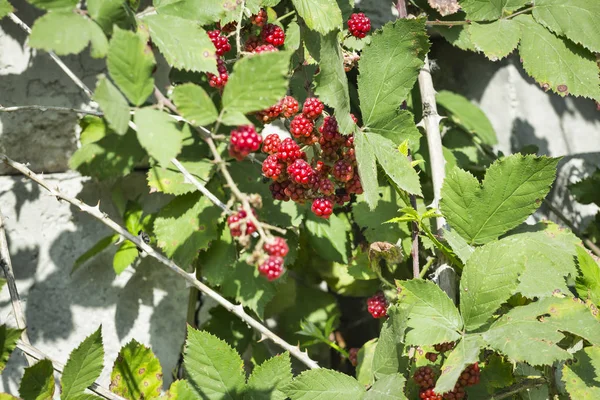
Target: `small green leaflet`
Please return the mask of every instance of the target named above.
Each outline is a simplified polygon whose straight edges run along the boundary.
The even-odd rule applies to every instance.
[[[447,41],[452,45],[463,50],[467,51],[476,51],[475,45],[472,41],[471,37],[470,32],[471,25],[456,25],[454,26],[435,26],[431,27],[432,31],[439,33]]]
[[[173,90],[172,98],[178,109],[187,121],[196,126],[210,124],[216,121],[218,114],[215,106],[212,100],[203,88],[197,85],[190,83],[176,86]]]
[[[465,265],[471,256],[475,249],[466,242],[464,238],[463,238],[453,230],[448,230],[445,228],[443,228],[443,237],[448,243],[452,249],[452,250],[460,259]]]
[[[448,355],[441,368],[442,372],[436,383],[435,390],[436,393],[445,393],[453,389],[463,370],[468,366],[475,363],[479,360],[479,354],[484,344],[481,336],[477,334],[465,336]]]
[[[245,374],[243,368],[243,363],[236,351],[223,341],[207,332],[199,331],[188,326],[188,334],[184,354],[184,366],[189,378],[189,382],[199,398],[210,400],[237,400],[245,385]]]
[[[458,94],[443,90],[437,93],[436,98],[438,104],[447,110],[452,121],[470,133],[475,134],[481,138],[483,142],[489,145],[497,144],[497,139],[495,131],[489,120],[483,111],[464,97]]]
[[[380,333],[376,348],[374,353],[372,367],[375,378],[380,380],[388,376],[393,376],[400,372],[403,372],[408,365],[409,361],[408,357],[404,355],[404,337],[407,326],[408,311],[407,308],[400,305],[392,305],[387,309],[388,318],[384,323]]]
[[[150,399],[158,397],[161,393],[162,385],[162,369],[159,361],[150,349],[134,340],[133,340],[121,348],[113,367],[111,374],[111,383],[110,387],[112,392],[129,399]]]
[[[156,160],[163,166],[169,166],[170,160],[178,155],[182,147],[182,135],[176,125],[176,121],[166,113],[161,111],[149,108],[142,108],[135,112],[134,120],[137,127],[137,136],[140,143],[146,150],[150,156]]]
[[[270,300],[274,297],[276,289],[267,279],[260,275],[256,267],[240,261],[228,267],[232,269],[231,275],[228,276],[221,286],[223,295],[233,298],[244,306],[252,310],[261,318],[263,317],[264,309]]]
[[[171,164],[164,169],[157,165],[151,167],[147,174],[148,185],[152,191],[156,191],[169,194],[179,195],[189,193],[198,189],[190,182],[186,178],[175,166]],[[189,173],[201,183],[206,184],[209,180],[215,168],[215,164],[211,160],[207,159],[196,161],[184,161],[179,159],[180,162]]]
[[[154,80],[152,74],[155,63],[154,55],[151,50],[146,44],[142,37],[132,32],[116,28],[111,39],[107,59],[107,67],[110,75],[116,84],[125,95],[134,105],[138,106],[144,103],[154,90]]]
[[[416,151],[419,147],[419,142],[422,136],[414,122],[414,115],[409,111],[405,110],[401,110],[390,119],[380,120],[376,120],[371,123],[367,130],[368,133],[377,134],[390,140],[396,145],[401,145],[404,141],[408,141],[410,150]]]
[[[562,380],[565,384],[566,388],[572,399],[583,400],[595,400],[600,398],[600,347],[595,346],[585,348],[574,354],[575,358],[571,364],[564,364],[562,370]]]
[[[336,0],[292,0],[294,6],[299,15],[301,16],[309,28],[324,35],[330,32],[341,28],[342,24],[342,16],[341,11],[337,4]]]
[[[77,54],[86,48],[89,43],[91,43],[91,56],[97,58],[101,58],[105,56],[108,50],[108,42],[101,28],[90,19],[70,11],[52,11],[37,19],[34,24],[29,39],[29,45],[34,48],[42,49],[48,51],[53,51],[58,55]],[[77,31],[77,35],[72,33]]]
[[[359,383],[356,379],[342,373],[324,368],[305,371],[299,375],[289,384],[281,389],[292,400],[315,400],[319,399],[336,400],[362,399],[365,393],[364,386]]]
[[[93,98],[100,106],[109,125],[116,133],[123,134],[127,132],[130,119],[129,105],[124,97],[119,91],[105,76],[100,76]]]
[[[404,394],[405,379],[403,375],[399,374],[391,374],[393,375],[388,375],[379,380],[377,380],[369,390],[363,400],[408,400]]]
[[[23,400],[47,400],[52,399],[55,391],[55,382],[53,374],[54,370],[51,360],[44,359],[25,369],[25,371],[19,387],[19,393]]]
[[[17,342],[21,336],[23,330],[10,328],[5,325],[0,325],[0,344],[1,348],[0,359],[0,372],[3,371],[13,351],[16,347]]]
[[[291,362],[289,354],[287,352],[271,358],[255,368],[250,376],[246,387],[244,400],[286,400],[286,395],[281,392],[280,389],[291,382],[293,377],[291,367]]]
[[[94,257],[114,243],[119,239],[119,235],[115,234],[104,238],[99,240],[95,245],[83,254],[77,258],[73,266],[71,273],[73,273],[82,266],[86,262]]]
[[[556,166],[560,159],[516,154],[495,161],[488,169],[482,184],[470,173],[456,168],[446,176],[442,190],[441,210],[449,225],[471,244],[483,244],[495,239],[504,233],[520,224],[533,212],[537,209],[549,191],[555,176]]]
[[[588,253],[586,249],[578,245],[576,249],[577,253],[578,268],[581,273],[577,278],[576,283],[577,292],[582,299],[590,299],[596,306],[600,306],[600,267],[593,257]]]
[[[12,6],[8,1],[9,0],[0,0],[0,19],[4,18],[6,16],[14,10]]]
[[[374,209],[379,199],[378,194],[379,189],[377,175],[377,165],[374,150],[365,133],[361,129],[355,133],[355,149],[360,179],[364,192],[364,199],[371,211]]]
[[[482,51],[486,57],[493,61],[496,61],[509,55],[517,46],[519,42],[521,34],[519,25],[513,20],[502,19],[489,23],[473,23],[470,27],[471,38],[477,50]]]
[[[306,228],[310,234],[309,239],[310,244],[318,253],[324,259],[338,262],[348,264],[347,247],[347,234],[349,227],[347,220],[343,219],[333,213],[327,221],[317,217],[312,213],[308,213],[306,223]]]
[[[253,329],[243,321],[236,315],[221,306],[212,308],[209,312],[210,314],[210,319],[202,325],[202,330],[212,334],[220,339],[225,341],[239,353],[243,354],[251,343],[253,339]],[[205,264],[199,264],[204,266]]]
[[[75,399],[80,395],[100,376],[103,366],[104,351],[102,339],[101,327],[83,341],[77,348],[72,351],[64,368],[61,378],[61,384],[62,390],[61,399],[66,400]]]
[[[86,3],[89,14],[93,19],[104,31],[109,36],[111,36],[115,25],[123,29],[126,29],[134,24],[134,16],[128,13],[125,4],[122,0],[88,0]]]
[[[373,371],[373,361],[378,340],[377,338],[370,340],[363,345],[359,350],[357,355],[356,378],[362,385],[368,386],[373,384],[375,379]]]
[[[487,21],[499,19],[501,17],[505,14],[519,9],[531,1],[529,0],[461,0],[460,4],[462,9],[467,13],[466,19],[474,21]]]
[[[118,276],[120,274],[137,259],[138,255],[138,251],[136,245],[129,241],[124,241],[119,247],[116,252],[113,259],[113,269]]]
[[[155,0],[154,3],[158,14],[169,15],[194,21],[201,25],[206,25],[218,21],[223,17],[231,6],[228,0]]]
[[[190,385],[186,380],[177,380],[172,383],[167,394],[167,398],[170,400],[196,400],[196,395]]]
[[[31,0],[28,2],[39,8],[46,10],[55,10],[70,11],[76,7],[78,3],[77,0]]]
[[[600,2],[587,0],[536,0],[533,10],[533,17],[541,24],[559,36],[565,36],[572,41],[585,47],[594,52],[600,52],[600,26],[598,22],[600,19]]]

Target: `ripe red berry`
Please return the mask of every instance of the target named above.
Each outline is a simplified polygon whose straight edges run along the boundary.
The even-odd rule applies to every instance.
[[[453,349],[455,346],[455,342],[446,342],[442,343],[434,345],[434,348],[437,352],[442,353],[446,352]]]
[[[261,41],[259,37],[255,36],[249,36],[244,45],[244,50],[247,52],[254,52],[254,51],[257,47],[261,45]]]
[[[207,73],[207,77],[209,78],[209,84],[211,87],[220,88],[224,87],[228,80],[228,72],[225,63],[220,57],[217,61],[217,66],[218,74],[216,75],[211,73]]]
[[[419,394],[419,398],[422,400],[443,400],[442,395],[436,394],[433,389],[434,388],[428,388],[430,389],[421,390]]]
[[[277,153],[278,150],[281,143],[281,141],[280,137],[276,134],[270,134],[268,135],[267,135],[263,142],[262,148],[262,152],[266,153],[271,155]]]
[[[272,241],[264,243],[263,248],[267,253],[268,255],[273,256],[285,257],[289,253],[289,248],[285,239],[281,237],[274,237]]]
[[[283,114],[286,118],[290,118],[297,114],[299,110],[299,104],[297,100],[293,97],[291,96],[285,96],[283,100],[282,101],[283,110]]]
[[[215,46],[217,56],[221,56],[231,50],[231,46],[226,36],[223,36],[219,30],[214,30],[206,32]]]
[[[367,300],[367,304],[369,313],[375,318],[382,318],[387,316],[387,302],[383,293],[380,292],[375,295],[371,297]]]
[[[257,54],[268,52],[277,52],[278,50],[276,47],[270,44],[263,44],[258,46],[251,52]]]
[[[326,196],[328,196],[333,195],[335,191],[335,187],[333,183],[330,179],[325,177],[321,177],[318,182],[318,191],[322,194]]]
[[[277,155],[280,160],[289,164],[300,158],[304,157],[304,153],[300,149],[298,145],[294,140],[290,138],[285,138],[281,143],[279,147]]]
[[[258,13],[250,17],[251,24],[261,27],[265,24],[268,18],[267,11],[266,13],[265,9],[260,9]]]
[[[288,186],[292,183],[288,180],[285,181],[281,182],[275,182],[270,185],[269,188],[274,199],[277,200],[285,201],[289,201],[290,199],[289,195],[287,195],[285,191]]]
[[[348,182],[353,178],[354,174],[354,169],[351,164],[344,160],[338,160],[334,165],[333,169],[332,174],[334,178],[341,182]]]
[[[263,41],[272,45],[278,47],[283,45],[285,41],[285,34],[282,28],[276,25],[272,24],[266,24],[262,29],[261,33],[261,37]]]
[[[252,221],[245,219],[247,218],[247,214],[245,210],[240,209],[237,213],[230,215],[227,219],[227,225],[229,226],[230,232],[233,237],[237,237],[249,235],[256,231],[256,228]]]
[[[359,175],[355,173],[354,175],[345,185],[346,192],[350,194],[362,194],[363,192],[363,188],[360,179]]]
[[[360,38],[364,38],[371,28],[370,19],[366,17],[364,13],[355,13],[350,16],[348,23],[348,28],[351,35]]]
[[[305,185],[309,184],[312,177],[315,173],[311,166],[305,161],[301,159],[298,159],[288,166],[287,171],[289,175],[291,180],[299,184]]]
[[[358,355],[359,349],[357,348],[350,348],[348,352],[348,358],[351,364],[351,365],[356,366],[358,362]]]
[[[311,137],[314,127],[313,122],[300,113],[294,117],[290,124],[290,132],[293,136],[297,138],[304,137]]]
[[[423,389],[428,389],[433,387],[435,383],[435,375],[431,367],[424,366],[416,369],[415,373],[413,375],[413,379],[417,385]]]
[[[312,204],[311,209],[315,215],[322,218],[327,219],[329,218],[333,211],[333,205],[332,201],[326,198],[315,198]]]
[[[258,267],[259,273],[263,275],[270,281],[274,280],[280,277],[283,272],[283,257],[275,256],[271,256]]]
[[[258,134],[253,126],[249,125],[239,126],[237,129],[231,131],[230,139],[229,152],[231,156],[239,160],[245,158],[250,153],[258,150],[262,141],[262,137]]]
[[[276,181],[280,179],[285,170],[285,165],[283,162],[279,161],[276,155],[270,155],[262,162],[262,171],[264,176],[272,179]]]
[[[324,107],[323,103],[319,99],[315,98],[308,98],[304,101],[302,112],[304,115],[306,117],[313,120],[317,118],[322,114]]]

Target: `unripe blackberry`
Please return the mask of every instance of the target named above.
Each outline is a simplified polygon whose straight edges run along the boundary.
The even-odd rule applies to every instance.
[[[270,155],[262,162],[262,171],[264,176],[271,179],[275,181],[279,180],[285,170],[285,164],[278,160],[277,155]]]
[[[302,204],[306,201],[307,197],[307,193],[308,189],[303,185],[292,182],[284,189],[285,195],[289,197],[293,201]]]
[[[297,114],[299,110],[299,104],[297,100],[293,97],[291,96],[285,96],[283,100],[282,101],[283,110],[283,114],[286,118],[290,118]]]
[[[452,350],[455,346],[455,342],[445,342],[443,343],[442,343],[434,345],[434,348],[437,352],[442,353]]]
[[[371,28],[370,19],[366,17],[364,13],[355,13],[350,16],[348,23],[348,28],[351,35],[358,38],[364,38]]]
[[[351,164],[344,160],[338,160],[334,165],[332,173],[335,179],[341,182],[348,182],[353,178],[354,174],[354,169]]]
[[[326,198],[315,198],[312,204],[311,209],[315,215],[322,218],[327,219],[329,218],[333,211],[333,205],[332,201]]]
[[[331,180],[325,177],[321,177],[318,182],[318,191],[322,194],[326,196],[330,196],[334,194],[335,190],[335,186]]]
[[[283,257],[275,256],[270,256],[267,260],[262,263],[258,268],[259,273],[266,277],[270,281],[274,280],[280,277],[283,272]]]
[[[422,400],[443,400],[442,395],[436,394],[433,389],[434,388],[428,388],[430,389],[425,389],[421,390],[419,394],[419,398]]]
[[[285,193],[285,189],[289,186],[291,182],[288,180],[281,182],[275,182],[270,185],[269,188],[274,199],[276,200],[285,201],[289,201],[290,197]]]
[[[312,135],[299,137],[297,139],[301,144],[309,146],[314,144],[318,142],[319,138],[319,137],[314,134],[310,134]]]
[[[338,159],[338,151],[340,147],[338,143],[326,141],[324,137],[319,137],[319,143],[321,147],[322,155],[323,158],[330,161],[334,161]]]
[[[425,358],[431,362],[433,362],[433,363],[437,360],[438,354],[436,353],[428,352],[425,354]]]
[[[325,176],[330,172],[331,168],[331,167],[321,161],[317,161],[317,165],[316,166],[315,171],[322,176]]]
[[[296,115],[293,119],[290,124],[290,132],[293,136],[297,138],[304,137],[311,137],[314,127],[314,125],[312,121],[304,116],[305,115],[299,114],[301,115]]]
[[[263,142],[262,148],[262,152],[272,155],[278,152],[281,141],[280,137],[276,134],[271,134],[267,135]]]
[[[319,127],[319,131],[321,134],[321,138],[322,142],[326,142],[334,144],[340,144],[344,142],[344,138],[340,133],[338,129],[338,124],[336,119],[332,116],[326,116],[323,121],[323,124]]]
[[[231,46],[229,42],[227,37],[223,36],[219,30],[213,30],[207,32],[208,35],[215,47],[217,56],[221,56],[231,50]]]
[[[244,45],[244,50],[247,52],[254,52],[256,48],[260,46],[261,45],[261,41],[259,37],[253,36],[249,36]]]
[[[479,383],[480,375],[480,371],[478,362],[467,367],[461,374],[458,381],[459,384],[464,387],[468,386],[472,386]]]
[[[268,17],[267,13],[264,9],[260,9],[258,13],[250,17],[250,20],[253,25],[255,25],[262,28],[267,21]]]
[[[384,294],[380,292],[371,297],[367,300],[367,304],[369,313],[375,318],[382,318],[387,316],[387,302]]]
[[[222,34],[227,35],[235,31],[236,31],[237,25],[237,21],[232,21],[228,23],[220,28]],[[220,26],[220,24],[217,24],[217,26]]]
[[[233,237],[237,237],[249,235],[256,231],[256,226],[251,221],[247,219],[247,214],[245,210],[241,209],[237,213],[230,215],[227,219],[227,225],[229,226],[230,232]]]
[[[295,160],[303,158],[305,155],[300,149],[298,145],[294,140],[290,138],[285,138],[281,143],[279,147],[277,155],[280,160],[288,164],[293,163]]]
[[[413,379],[417,385],[423,389],[428,389],[433,387],[435,383],[435,375],[431,367],[427,366],[423,366],[416,369],[415,373],[413,375]]]
[[[301,159],[297,159],[291,164],[287,167],[287,172],[293,182],[304,185],[308,185],[312,177],[315,173],[311,166],[305,161]]]
[[[443,400],[461,400],[465,398],[466,397],[466,393],[463,387],[461,386],[457,383],[454,388],[451,392],[444,393],[442,397]]]
[[[276,104],[264,110],[257,113],[258,118],[264,123],[267,123],[274,120],[280,116],[283,110],[283,107],[281,101]]]
[[[351,180],[348,181],[345,185],[346,192],[350,194],[361,194],[364,192],[363,189],[360,179],[359,174],[355,173]]]
[[[350,362],[352,366],[357,366],[358,360],[358,355],[359,349],[357,348],[350,348],[348,352],[348,359]]]
[[[261,37],[263,41],[272,45],[278,47],[283,45],[285,41],[285,34],[282,28],[276,25],[272,24],[266,24],[262,29],[261,33]]]
[[[262,137],[258,134],[252,125],[239,126],[237,129],[231,131],[229,150],[230,155],[238,160],[242,160],[244,158],[250,153],[258,150],[262,141]]]
[[[279,51],[276,47],[270,44],[264,44],[257,46],[252,52],[252,53],[257,54],[269,52],[275,52]]]
[[[302,112],[305,117],[313,120],[317,118],[322,114],[324,107],[323,103],[319,99],[315,98],[308,98],[304,101]]]
[[[289,253],[289,248],[285,239],[281,237],[274,237],[271,242],[265,242],[263,246],[264,251],[267,252],[268,255],[273,256],[285,257]]]
[[[209,86],[217,88],[223,88],[228,80],[228,72],[225,63],[220,57],[217,61],[217,66],[218,74],[216,75],[211,73],[207,73],[207,77],[209,78]]]

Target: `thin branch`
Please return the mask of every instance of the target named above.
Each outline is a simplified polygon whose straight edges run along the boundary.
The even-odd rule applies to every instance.
[[[538,387],[547,383],[546,379],[542,378],[534,378],[530,379],[525,379],[504,389],[488,398],[486,400],[499,400],[512,397],[513,395],[518,393],[524,390]]]
[[[426,21],[426,25],[431,26],[449,26],[470,25],[473,21],[469,20],[453,21],[444,21],[437,20],[433,21]],[[522,14],[527,13],[533,10],[535,6],[530,7],[522,10],[504,17],[499,18],[503,20],[508,20]],[[398,0],[401,1],[403,0]]]
[[[0,112],[16,112],[24,110],[36,110],[45,112],[46,111],[52,111],[67,112],[88,115],[92,115],[102,117],[103,113],[98,111],[78,109],[74,108],[54,106],[32,105],[17,106],[5,107],[0,104]]]
[[[5,230],[4,217],[0,209],[0,264],[3,270],[7,283],[10,295],[13,312],[16,322],[17,328],[22,330],[21,339],[26,343],[30,343],[26,330],[26,321],[16,284],[16,282],[13,271]],[[32,366],[35,360],[26,355],[26,360],[29,366]]]
[[[407,18],[408,14],[407,11],[406,4],[405,0],[397,0],[396,5],[395,7],[398,13],[398,19]]]
[[[412,246],[411,251],[413,274],[413,278],[418,279],[420,276],[419,253],[419,230],[420,232],[419,224],[416,220],[411,223],[411,230]],[[413,194],[409,194],[410,203],[413,209],[417,210],[417,205],[416,196]],[[408,158],[412,163],[412,156],[409,149]],[[405,0],[399,0],[400,2]]]
[[[54,370],[61,374],[63,373],[64,367],[60,362],[52,360],[46,355],[38,349],[23,341],[19,340],[17,343],[17,347],[27,355],[35,360],[41,360],[46,359],[50,361],[53,365]],[[94,382],[87,388],[105,399],[114,400],[125,400],[124,398],[114,393]]]
[[[173,272],[185,279],[189,285],[194,286],[262,334],[266,338],[270,339],[310,368],[319,368],[318,364],[310,358],[306,352],[300,351],[299,347],[291,345],[271,331],[258,321],[246,313],[242,305],[235,305],[196,278],[194,274],[187,273],[175,263],[158,252],[138,237],[133,235],[120,225],[109,218],[107,214],[100,211],[99,205],[92,207],[80,200],[62,193],[58,187],[53,187],[39,175],[32,171],[23,164],[13,161],[4,154],[0,154],[0,159],[50,192],[57,199],[66,201],[94,217],[119,234],[136,245],[150,256],[166,266]]]
[[[588,239],[583,237],[583,235],[575,225],[556,207],[548,200],[544,198],[543,203],[569,228],[570,228],[573,233],[580,238],[583,242],[596,256],[600,257],[600,249],[595,243]]]
[[[246,4],[245,0],[242,0],[240,7],[240,12],[239,16],[237,20],[236,31],[236,48],[238,55],[238,59],[240,56],[240,52],[242,51],[241,46],[241,30],[242,22]]]

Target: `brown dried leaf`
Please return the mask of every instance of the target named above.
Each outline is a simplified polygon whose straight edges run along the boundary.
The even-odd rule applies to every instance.
[[[428,0],[429,5],[437,10],[443,16],[445,16],[456,13],[460,9],[460,5],[459,5],[457,0]]]

